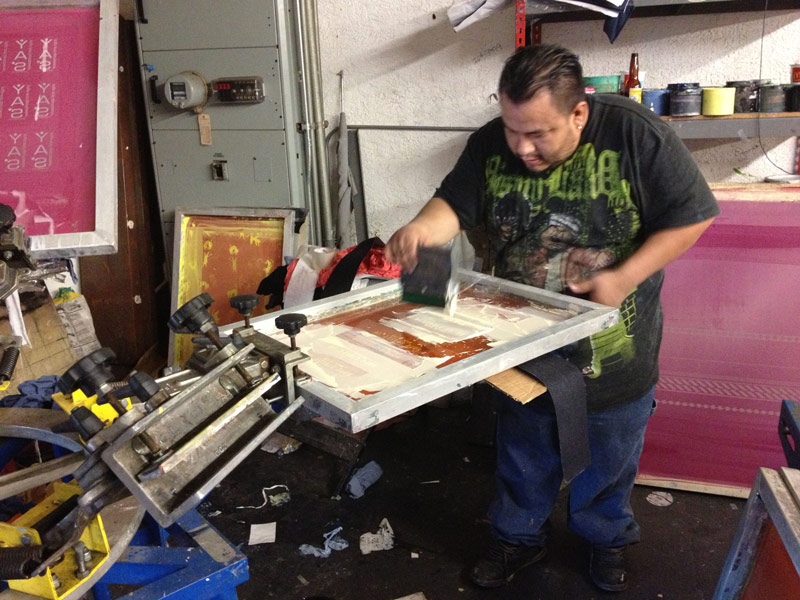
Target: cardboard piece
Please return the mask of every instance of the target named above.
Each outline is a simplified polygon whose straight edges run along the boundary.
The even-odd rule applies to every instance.
[[[516,368],[512,368],[487,378],[486,381],[496,388],[510,396],[519,402],[524,404],[546,392],[547,388],[541,382],[520,370]]]
[[[20,357],[9,386],[0,396],[18,393],[18,384],[27,381],[50,375],[61,375],[74,364],[76,357],[68,339],[67,333],[57,312],[54,303],[47,292],[43,292],[42,305],[27,311],[23,303],[23,315],[31,346],[22,346]],[[0,334],[12,335],[4,304],[0,302]]]

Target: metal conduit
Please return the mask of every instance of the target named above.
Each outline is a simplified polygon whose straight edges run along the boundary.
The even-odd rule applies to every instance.
[[[303,0],[295,0],[294,4],[296,17],[295,21],[298,53],[299,80],[302,106],[302,131],[305,149],[305,159],[306,177],[303,178],[305,194],[310,216],[312,243],[319,243],[322,237],[322,232],[320,224],[320,216],[319,195],[317,191],[319,186],[314,157],[313,139],[309,134],[311,115],[309,100],[310,93],[308,87],[306,46],[303,22],[305,18],[304,12],[301,5]]]
[[[333,248],[336,244],[336,237],[330,191],[327,181],[328,164],[325,141],[325,127],[320,66],[318,26],[315,0],[296,0],[301,23],[300,42],[302,54],[304,93],[306,108],[310,108],[310,113],[306,112],[309,130],[306,134],[311,143],[312,164],[309,164],[315,201],[314,205],[318,210],[321,239],[324,246]]]

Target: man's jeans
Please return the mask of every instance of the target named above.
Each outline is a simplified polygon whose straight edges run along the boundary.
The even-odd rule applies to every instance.
[[[498,392],[497,407],[497,490],[489,514],[495,536],[507,542],[528,545],[544,545],[547,537],[547,523],[562,482],[562,473],[555,414],[534,406],[536,400],[524,405]],[[588,435],[592,463],[570,483],[568,524],[571,530],[595,546],[618,547],[639,541],[640,533],[630,505],[630,497],[636,475],[647,423],[654,410],[654,388],[633,403],[588,415]]]

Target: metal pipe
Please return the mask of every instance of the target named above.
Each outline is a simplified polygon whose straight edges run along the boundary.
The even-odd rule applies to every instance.
[[[313,140],[310,131],[311,127],[310,123],[312,119],[309,103],[309,92],[307,72],[308,68],[306,54],[306,36],[304,32],[304,23],[305,17],[302,5],[304,0],[295,0],[295,29],[297,40],[299,79],[303,115],[302,132],[305,145],[305,160],[306,176],[304,180],[304,186],[311,223],[312,243],[318,243],[322,238],[322,228],[321,230],[317,171],[314,156]]]
[[[478,130],[478,127],[458,127],[436,126],[427,126],[423,125],[417,126],[389,125],[368,125],[348,124],[347,128],[350,130],[377,130],[400,131],[420,131],[443,132],[473,132]]]
[[[325,143],[325,133],[324,108],[321,78],[321,68],[319,50],[319,36],[316,6],[316,0],[303,0],[305,12],[303,21],[305,28],[308,63],[309,85],[312,115],[311,131],[314,142],[314,155],[317,168],[317,177],[323,246],[336,247],[336,235],[334,223],[330,189],[328,182],[328,164]]]

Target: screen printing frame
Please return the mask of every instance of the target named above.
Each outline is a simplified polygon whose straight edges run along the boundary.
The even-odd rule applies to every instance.
[[[500,295],[509,295],[538,303],[547,308],[566,311],[574,315],[533,333],[495,347],[370,395],[355,400],[324,384],[309,379],[297,382],[297,393],[305,398],[305,408],[354,433],[362,431],[450,393],[463,389],[486,378],[560,348],[615,325],[619,320],[619,309],[462,269],[456,275],[463,284],[488,288]],[[252,319],[250,325],[263,334],[270,335],[276,332],[275,319],[282,314],[303,313],[310,322],[399,297],[402,291],[400,280],[392,280],[361,289]],[[226,335],[243,323],[220,327],[221,334]]]
[[[94,210],[95,214],[95,227],[93,231],[30,236],[30,254],[35,258],[64,258],[82,256],[112,254],[118,251],[118,168],[117,134],[118,80],[119,0],[40,0],[36,2],[29,0],[3,0],[0,4],[0,10],[36,9],[44,11],[65,8],[84,8],[99,7],[99,27],[97,45],[97,98],[95,143],[96,155],[94,168],[95,184]]]
[[[170,314],[174,314],[181,305],[203,291],[199,289],[192,290],[181,287],[182,282],[183,254],[186,250],[183,220],[198,217],[209,217],[218,219],[221,223],[227,220],[247,219],[255,225],[268,220],[283,220],[283,231],[281,260],[274,268],[280,267],[287,256],[295,252],[298,236],[295,232],[297,213],[296,208],[228,208],[176,207],[175,212],[174,239],[173,245]],[[191,334],[176,334],[170,330],[168,348],[168,364],[174,364],[185,360],[189,356],[182,356],[179,350],[177,336],[183,336],[187,339],[191,339]],[[255,293],[259,281],[253,281],[253,290],[241,290],[241,293]]]

